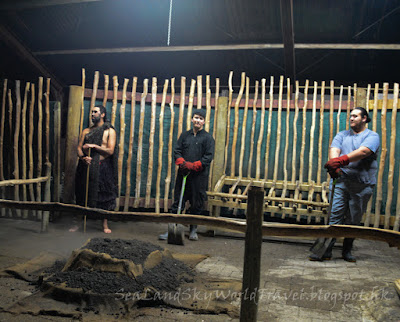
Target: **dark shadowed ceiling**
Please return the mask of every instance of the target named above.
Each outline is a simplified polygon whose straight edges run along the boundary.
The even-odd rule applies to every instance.
[[[226,85],[229,71],[234,71],[234,85],[239,86],[241,72],[245,71],[252,81],[266,77],[284,75],[302,81],[306,79],[319,81],[332,79],[343,84],[363,84],[387,81],[392,82],[400,80],[400,1],[381,0],[334,1],[276,0],[272,1],[238,0],[83,0],[65,1],[61,0],[3,1],[0,5],[0,26],[1,78],[29,80],[50,75],[60,87],[81,84],[81,68],[85,68],[88,88],[96,70],[106,74],[129,78],[138,76],[139,80],[155,76],[160,79],[184,76],[188,78],[209,74],[212,78],[221,77],[221,85]],[[171,4],[171,24],[169,17]]]

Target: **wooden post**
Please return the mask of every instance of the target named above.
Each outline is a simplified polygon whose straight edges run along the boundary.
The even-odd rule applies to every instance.
[[[81,106],[81,111],[79,133],[82,133],[83,129],[84,111],[84,101],[85,83],[85,78],[86,80],[85,74],[85,70],[86,69],[82,68],[82,89]],[[90,118],[90,115],[89,116]]]
[[[391,123],[390,145],[389,160],[389,168],[387,182],[387,199],[386,203],[385,214],[384,229],[389,229],[390,223],[391,211],[391,207],[393,196],[393,182],[395,161],[395,157],[396,129],[396,124],[397,110],[399,90],[399,83],[394,83],[393,103]]]
[[[48,179],[47,180],[45,184],[45,188],[44,201],[46,202],[50,202],[51,190],[50,192],[51,182],[51,165],[50,161],[45,163],[46,169],[46,175]],[[49,211],[43,211],[41,226],[41,231],[42,233],[47,232],[48,228],[49,218]]]
[[[191,128],[191,124],[192,114],[194,99],[195,90],[196,80],[192,79],[191,82],[189,95],[188,104],[187,120],[186,125],[186,130],[190,130]]]
[[[245,107],[244,111],[242,127],[241,146],[240,152],[239,171],[239,178],[242,178],[243,174],[243,162],[245,147],[245,143],[247,124],[248,107],[249,103],[249,99],[250,81],[249,77],[246,77],[246,82],[245,103]]]
[[[120,200],[122,181],[122,176],[124,151],[125,127],[126,129],[125,118],[125,112],[127,96],[127,88],[129,81],[129,79],[125,78],[123,83],[122,102],[120,108],[120,134],[119,143],[118,166],[118,197],[116,201],[116,206],[115,210],[118,211],[120,206]]]
[[[30,84],[28,81],[26,84],[23,102],[22,115],[22,170],[22,179],[25,180],[27,176],[26,166],[27,162],[27,158],[26,149],[27,149],[26,142],[27,135],[26,134],[26,128],[27,130],[26,121],[27,108],[28,100],[28,93],[30,89]],[[27,201],[27,189],[26,185],[22,185],[22,201]],[[27,219],[28,213],[26,210],[22,210],[22,217]]]
[[[270,78],[269,104],[268,122],[267,131],[266,148],[265,157],[265,161],[264,178],[266,179],[268,178],[269,160],[270,147],[271,127],[272,123],[273,103],[273,92],[274,78],[272,75]],[[256,92],[255,95],[255,100],[256,98],[257,94]],[[255,123],[253,123],[253,126],[255,126]]]
[[[155,205],[156,213],[160,213],[160,209],[161,181],[161,175],[163,163],[163,159],[162,157],[164,145],[164,135],[163,131],[164,125],[164,113],[167,93],[169,81],[167,78],[164,83],[162,99],[161,107],[159,117],[159,142],[157,171],[156,188],[156,203]]]
[[[137,81],[137,77],[134,77],[133,79],[131,97],[131,101],[130,128],[129,143],[127,163],[126,174],[126,186],[125,193],[124,212],[127,212],[129,209],[129,203],[131,188],[131,179],[132,157],[134,137],[135,122],[136,96]]]
[[[230,113],[232,100],[233,94],[233,88],[232,84],[233,72],[231,71],[229,75],[228,83],[229,89],[228,107],[227,114],[226,119],[227,117],[226,130],[227,134],[226,137],[224,163],[224,175],[227,167],[228,155],[228,151],[230,135]]]
[[[102,105],[105,107],[106,107],[108,96],[109,80],[109,75],[106,75],[105,73],[104,78],[104,88],[103,101]]]
[[[54,165],[53,169],[54,185],[54,189],[53,198],[55,202],[60,202],[60,194],[61,172],[61,141],[60,143],[61,135],[61,102],[56,102],[53,109],[54,117]]]
[[[234,130],[232,143],[231,158],[231,177],[235,176],[236,154],[237,140],[238,136],[239,122],[239,108],[240,102],[242,98],[243,93],[245,84],[245,75],[244,71],[241,75],[241,84],[240,89],[235,103],[234,118],[235,116]]]
[[[81,110],[82,88],[81,86],[70,86],[69,95],[68,111],[67,122],[66,143],[65,154],[65,176],[63,196],[63,203],[74,203],[74,190],[75,184],[74,182],[76,166],[78,158],[77,157],[77,149],[79,138],[80,110]]]
[[[198,75],[197,78],[197,109],[201,109],[202,107],[202,75]]]
[[[262,243],[262,229],[264,200],[264,191],[259,187],[252,187],[249,189],[246,222],[247,224],[246,228],[244,257],[243,278],[243,283],[240,316],[240,321],[246,322],[253,321],[257,321],[258,299],[258,291],[260,284],[261,253]]]
[[[14,178],[18,180],[19,179],[19,137],[21,118],[21,107],[20,86],[20,82],[18,79],[16,82],[16,118],[15,122],[14,145]],[[19,195],[19,187],[17,184],[14,188],[14,198],[15,202],[20,200]],[[16,214],[19,218],[21,215],[21,210],[16,210]]]
[[[216,125],[215,134],[216,132],[215,145],[215,151],[224,151],[226,143],[226,137],[227,133],[226,129],[227,123],[228,99],[226,90],[223,90],[217,102],[218,106],[218,122]],[[212,175],[211,188],[213,190],[220,177],[225,174],[224,166],[225,158],[225,153],[215,153],[214,158],[214,170]],[[214,207],[213,206],[212,213],[213,216],[218,216],[220,208]]]
[[[261,147],[264,136],[265,111],[265,105],[266,85],[266,80],[264,77],[261,81],[261,112],[260,129],[257,144],[256,166],[256,179],[258,180],[260,177],[260,173],[261,153]]]
[[[258,91],[259,83],[257,80],[255,83],[255,91],[253,101],[253,109],[252,126],[250,144],[250,151],[248,167],[248,171],[247,176],[251,178],[252,163],[254,146],[255,126],[256,122],[257,112],[256,106],[258,97]]]
[[[150,207],[150,200],[152,184],[153,171],[154,151],[154,141],[155,131],[156,111],[157,89],[157,78],[153,77],[152,80],[152,84],[151,107],[151,120],[150,124],[149,147],[148,167],[147,176],[147,180],[145,200],[145,207],[148,208]]]
[[[1,114],[0,129],[0,181],[4,181],[4,171],[3,166],[4,162],[3,155],[4,131],[5,121],[6,97],[7,93],[7,79],[4,79],[3,89],[2,104]],[[1,195],[2,199],[5,199],[5,188],[1,188]],[[5,209],[1,207],[1,216],[5,216]]]
[[[143,84],[143,93],[141,94],[140,111],[140,115],[138,140],[137,161],[136,168],[137,166],[136,173],[136,182],[134,206],[135,208],[139,207],[141,188],[141,171],[142,163],[143,141],[143,136],[144,122],[146,99],[148,92],[148,79],[144,79]]]
[[[295,113],[293,121],[293,137],[292,158],[292,173],[291,182],[295,183],[296,177],[296,168],[297,148],[297,126],[299,111],[298,98],[299,100],[299,81],[295,81]]]
[[[169,134],[168,149],[168,158],[167,175],[165,179],[164,203],[164,212],[168,212],[168,201],[169,195],[173,164],[172,155],[173,138],[174,122],[175,114],[174,109],[175,87],[175,78],[171,78],[171,100],[169,105],[171,114]]]
[[[89,126],[91,126],[93,125],[92,121],[91,116],[92,111],[95,106],[95,104],[97,93],[98,86],[99,80],[99,72],[97,71],[95,71],[93,85],[92,95],[90,104],[89,115]]]
[[[111,125],[115,126],[116,113],[117,109],[118,93],[118,86],[119,86],[118,82],[118,78],[117,76],[113,76],[113,99],[112,103],[111,120]],[[89,116],[90,118],[90,115]]]
[[[37,177],[41,177],[42,175],[42,145],[43,111],[43,106],[42,102],[43,94],[43,77],[39,77],[38,92],[38,129],[37,133],[38,145],[37,152],[38,150],[37,157]],[[36,200],[37,202],[41,202],[42,194],[41,183],[37,183],[36,188]],[[42,218],[42,211],[37,211],[37,219],[41,220]]]
[[[388,94],[389,84],[384,82],[383,87],[383,100],[381,114],[381,152],[379,164],[378,169],[379,169],[377,179],[377,190],[376,197],[375,210],[374,227],[379,227],[380,223],[380,215],[383,196],[382,188],[383,178],[383,174],[386,160],[387,148],[387,142],[386,117],[388,101]]]

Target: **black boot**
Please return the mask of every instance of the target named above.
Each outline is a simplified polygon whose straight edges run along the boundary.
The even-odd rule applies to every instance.
[[[353,246],[354,238],[345,238],[343,243],[343,247],[342,254],[344,260],[350,262],[356,262],[356,258],[351,254],[351,251]]]
[[[336,241],[336,238],[333,238],[330,242],[322,257],[320,257],[316,254],[314,253],[309,256],[309,260],[313,261],[317,261],[330,260],[332,257],[332,250],[334,245]]]

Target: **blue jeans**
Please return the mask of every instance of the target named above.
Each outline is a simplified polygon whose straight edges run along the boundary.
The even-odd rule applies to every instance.
[[[329,225],[336,224],[359,225],[361,221],[362,217],[366,210],[367,204],[373,193],[374,185],[368,185],[353,181],[349,181],[338,177],[335,189],[331,213],[329,220]],[[330,185],[330,192],[332,189],[332,179]]]

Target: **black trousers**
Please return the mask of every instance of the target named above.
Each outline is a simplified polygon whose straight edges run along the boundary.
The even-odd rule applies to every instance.
[[[208,186],[208,172],[203,172],[197,173],[192,171],[187,178],[186,182],[185,191],[183,198],[182,204],[182,208],[184,208],[185,202],[189,200],[190,206],[188,213],[195,215],[204,215],[204,204],[207,199],[206,191]],[[174,200],[171,210],[172,213],[177,213],[184,175],[183,171],[179,170],[177,176],[175,185]]]

